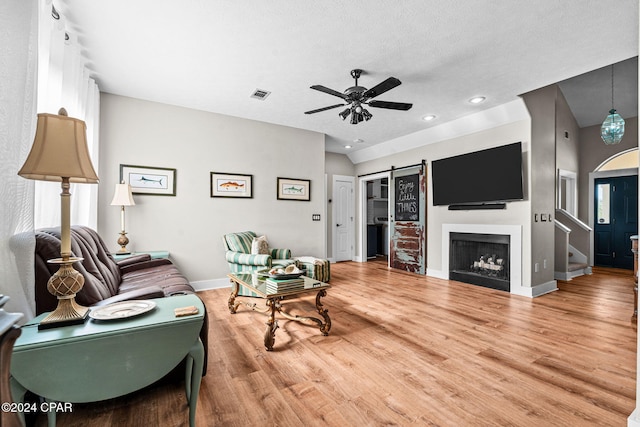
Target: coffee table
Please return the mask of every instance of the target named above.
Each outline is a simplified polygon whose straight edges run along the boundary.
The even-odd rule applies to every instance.
[[[304,283],[302,288],[284,291],[274,292],[267,290],[266,277],[256,273],[234,273],[228,275],[232,284],[232,291],[228,303],[229,310],[232,314],[236,313],[238,307],[243,304],[252,310],[269,314],[264,339],[264,344],[267,351],[272,351],[275,339],[275,332],[278,327],[276,313],[280,314],[287,319],[318,326],[323,336],[327,336],[331,328],[331,320],[328,314],[328,310],[323,308],[321,298],[326,296],[326,291],[332,285],[302,276]],[[283,299],[316,292],[316,309],[323,319],[289,314],[283,308],[282,303]],[[266,307],[259,307],[255,302],[243,301],[236,301],[240,285],[256,293],[258,297],[266,300]]]

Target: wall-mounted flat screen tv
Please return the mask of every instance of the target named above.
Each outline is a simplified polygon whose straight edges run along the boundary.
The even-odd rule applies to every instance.
[[[431,161],[432,179],[433,203],[436,206],[463,204],[473,204],[519,200],[523,200],[522,153],[521,142],[511,144],[474,152],[437,160]]]

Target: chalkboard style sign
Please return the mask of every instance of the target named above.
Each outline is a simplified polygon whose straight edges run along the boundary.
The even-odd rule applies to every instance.
[[[395,221],[418,221],[420,217],[419,189],[419,174],[412,175],[397,177],[395,179],[395,199],[394,203],[395,207]]]

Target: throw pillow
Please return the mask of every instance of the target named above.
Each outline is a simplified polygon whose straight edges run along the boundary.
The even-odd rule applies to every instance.
[[[269,254],[269,249],[267,240],[266,236],[260,236],[254,238],[253,237],[251,254]]]
[[[237,252],[248,254],[251,252],[251,247],[253,238],[257,235],[251,231],[247,231],[245,232],[233,233],[225,235],[225,239],[227,243],[228,248],[232,251]]]

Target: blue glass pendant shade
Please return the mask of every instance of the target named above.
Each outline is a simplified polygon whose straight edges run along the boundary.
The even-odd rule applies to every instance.
[[[620,143],[624,134],[625,128],[625,122],[623,118],[617,113],[615,109],[610,109],[609,114],[604,121],[601,127],[601,137],[605,144],[610,145],[616,144]]]

